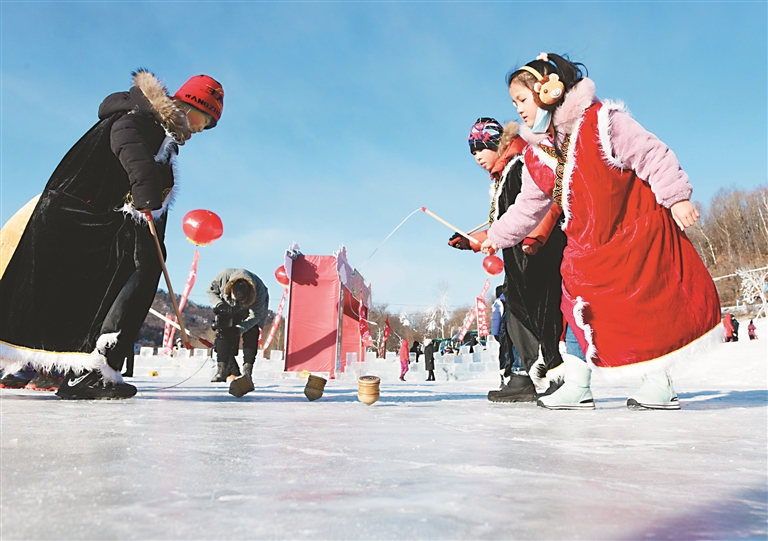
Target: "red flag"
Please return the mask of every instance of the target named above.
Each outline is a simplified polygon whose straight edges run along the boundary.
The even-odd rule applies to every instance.
[[[171,355],[172,349],[171,341],[172,339],[171,329],[176,329],[166,322],[164,329],[163,338],[163,353],[166,355]],[[166,319],[172,319],[174,315],[166,313]],[[175,321],[175,317],[173,320]]]
[[[187,301],[196,280],[199,253],[197,248],[195,248],[193,259],[188,278],[179,303],[179,313],[181,313]],[[164,333],[163,345],[167,354],[170,354],[173,343],[173,339],[176,328],[166,322]],[[171,317],[172,321],[176,321],[176,317]]]
[[[285,304],[288,291],[288,288],[284,288],[280,303],[277,311],[269,334],[264,344],[263,350],[267,349],[271,343],[274,337],[280,322],[282,313],[284,309]]]
[[[384,332],[382,341],[380,345],[378,353],[378,357],[383,357],[386,343],[387,340],[390,335],[391,331],[390,324],[387,316],[386,320]]]
[[[468,313],[465,318],[464,323],[457,338],[459,342],[463,341],[466,334],[469,330],[475,318],[477,310],[477,308],[475,305]]]
[[[368,347],[373,345],[373,342],[368,323],[367,318],[367,309],[363,303],[362,305],[362,299],[360,300],[359,315],[359,322],[361,338],[364,347]]]

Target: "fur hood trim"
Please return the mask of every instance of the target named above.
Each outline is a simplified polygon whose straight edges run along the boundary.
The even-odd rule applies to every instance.
[[[518,123],[514,121],[510,121],[504,125],[502,135],[499,143],[498,152],[497,150],[499,156],[503,156],[504,152],[508,146],[514,139],[518,135],[519,131],[519,127]]]
[[[240,303],[244,306],[250,306],[254,304],[256,300],[256,290],[255,285],[251,279],[243,275],[232,276],[225,286],[224,291],[225,295],[229,298],[232,298],[232,290],[235,284],[239,282],[246,282],[250,287],[249,297]]]
[[[191,134],[186,115],[169,94],[164,84],[152,73],[145,69],[140,69],[133,73],[133,85],[139,89],[149,102],[157,118],[169,134],[172,134],[179,144],[184,144]]]

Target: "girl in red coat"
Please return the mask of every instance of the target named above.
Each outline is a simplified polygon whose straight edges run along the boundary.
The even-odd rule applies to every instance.
[[[569,355],[565,359],[565,385],[552,395],[538,399],[539,406],[554,409],[595,408],[590,386],[592,368],[612,373],[631,371],[643,377],[642,387],[626,402],[631,409],[680,409],[667,369],[671,361],[680,356],[684,348],[716,327],[720,320],[718,295],[711,277],[683,230],[694,224],[700,215],[690,201],[692,189],[674,154],[661,141],[634,121],[620,103],[602,102],[596,97],[594,83],[582,75],[582,66],[557,55],[542,53],[539,57],[508,76],[509,93],[525,125],[520,134],[529,143],[524,152],[525,167],[521,195],[503,217],[490,228],[483,250],[514,245],[527,235],[547,213],[554,201],[562,207],[564,215],[563,229],[568,239],[561,267],[563,281],[562,310],[587,357],[587,364]]]

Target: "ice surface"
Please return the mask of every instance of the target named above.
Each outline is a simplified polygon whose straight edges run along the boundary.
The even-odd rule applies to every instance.
[[[760,340],[716,345],[697,360],[673,371],[682,411],[629,411],[624,403],[638,383],[593,381],[596,411],[547,411],[530,404],[492,404],[485,397],[495,380],[424,382],[424,373],[406,375],[407,382],[382,383],[381,400],[369,408],[358,401],[354,381],[329,380],[323,398],[311,403],[303,396],[303,379],[256,379],[256,391],[238,400],[226,393],[226,384],[210,384],[205,370],[186,382],[175,376],[150,377],[137,366],[138,397],[127,401],[66,402],[44,392],[0,390],[0,539],[486,539],[765,539],[768,534],[768,391],[768,327],[762,319],[757,323]],[[454,368],[475,366],[461,361]],[[184,363],[203,362],[193,356]]]

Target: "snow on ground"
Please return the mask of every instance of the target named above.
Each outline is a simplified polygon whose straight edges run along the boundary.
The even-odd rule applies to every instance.
[[[759,341],[747,341],[745,320],[742,342],[716,345],[695,361],[673,372],[682,411],[629,411],[624,402],[638,384],[594,381],[596,411],[548,411],[529,404],[492,404],[485,399],[492,382],[476,381],[383,383],[381,400],[368,408],[357,400],[354,383],[330,380],[320,401],[308,402],[303,394],[304,380],[256,380],[256,391],[238,400],[227,394],[225,384],[209,384],[202,373],[176,387],[181,378],[137,376],[138,397],[126,401],[66,402],[44,392],[0,390],[0,539],[714,539],[765,539],[768,535],[768,327],[764,319],[757,322]]]

